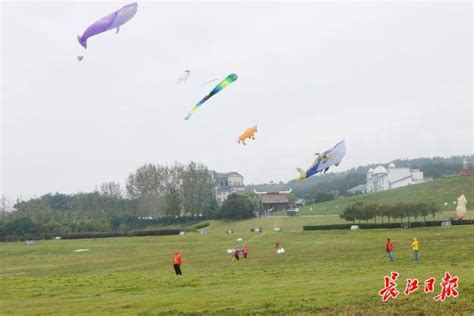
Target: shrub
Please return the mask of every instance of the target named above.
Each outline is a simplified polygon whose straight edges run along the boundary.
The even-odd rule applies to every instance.
[[[334,224],[330,225],[313,225],[303,226],[304,231],[329,230],[340,230],[349,229],[353,224]],[[395,228],[402,228],[404,225],[404,223],[380,223],[376,224],[358,224],[360,229],[372,229]],[[441,226],[443,221],[430,221],[426,222],[414,222],[410,223],[410,228],[425,227],[436,227]],[[455,221],[451,221],[452,225],[474,225],[474,220],[469,220]]]
[[[391,217],[392,219],[399,218],[401,222],[405,218],[407,218],[409,223],[411,218],[417,220],[419,216],[422,216],[425,221],[426,217],[430,213],[433,217],[433,221],[436,214],[442,211],[433,204],[429,205],[425,203],[399,203],[392,205],[377,204],[377,203],[365,205],[361,202],[358,202],[353,204],[348,205],[344,211],[339,217],[352,222],[364,220],[367,221],[374,218],[376,222],[377,215],[383,219],[386,216],[389,222]]]
[[[335,198],[336,197],[332,194],[328,193],[316,193],[316,194],[313,200],[314,202],[315,203],[319,203],[334,200]]]
[[[60,235],[61,239],[76,239],[95,238],[102,238],[117,237],[121,237],[125,236],[125,234],[118,232],[80,232],[78,233],[70,233],[62,234]]]
[[[181,230],[179,229],[163,229],[161,230],[140,230],[132,231],[128,232],[127,236],[155,236],[174,235],[179,235],[179,234]]]
[[[216,217],[219,218],[231,220],[236,220],[250,218],[254,216],[255,205],[247,196],[234,193],[228,196],[228,197],[224,202],[220,210],[217,212]]]
[[[203,223],[197,224],[192,227],[197,230],[210,226],[209,225],[211,224],[207,222],[205,222]]]

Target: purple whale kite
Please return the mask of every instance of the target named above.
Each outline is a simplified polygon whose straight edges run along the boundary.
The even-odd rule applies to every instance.
[[[134,17],[137,11],[138,7],[138,3],[131,3],[112,13],[102,18],[94,23],[86,29],[82,36],[78,35],[78,41],[83,47],[87,49],[87,40],[91,37],[109,30],[116,29],[116,33],[118,33],[120,29],[120,26],[124,24]]]

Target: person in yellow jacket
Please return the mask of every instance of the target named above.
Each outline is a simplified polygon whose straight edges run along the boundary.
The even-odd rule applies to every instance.
[[[413,238],[413,240],[411,244],[411,247],[414,253],[414,258],[417,263],[419,260],[419,243],[417,239],[418,238]]]

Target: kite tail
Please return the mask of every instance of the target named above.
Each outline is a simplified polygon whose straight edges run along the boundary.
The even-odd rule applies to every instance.
[[[191,119],[191,117],[198,108],[198,105],[195,105],[189,112],[185,118],[185,120],[188,120],[190,117]]]
[[[190,112],[186,115],[185,120],[189,120],[192,116],[195,111],[194,107]]]
[[[83,40],[82,36],[78,35],[77,37],[78,41],[82,47],[83,46],[86,50],[87,48],[87,39],[85,40]]]

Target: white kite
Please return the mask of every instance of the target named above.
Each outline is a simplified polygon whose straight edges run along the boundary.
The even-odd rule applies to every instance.
[[[189,70],[185,70],[183,74],[177,79],[176,83],[177,85],[184,84],[186,83],[191,73],[191,71]]]

